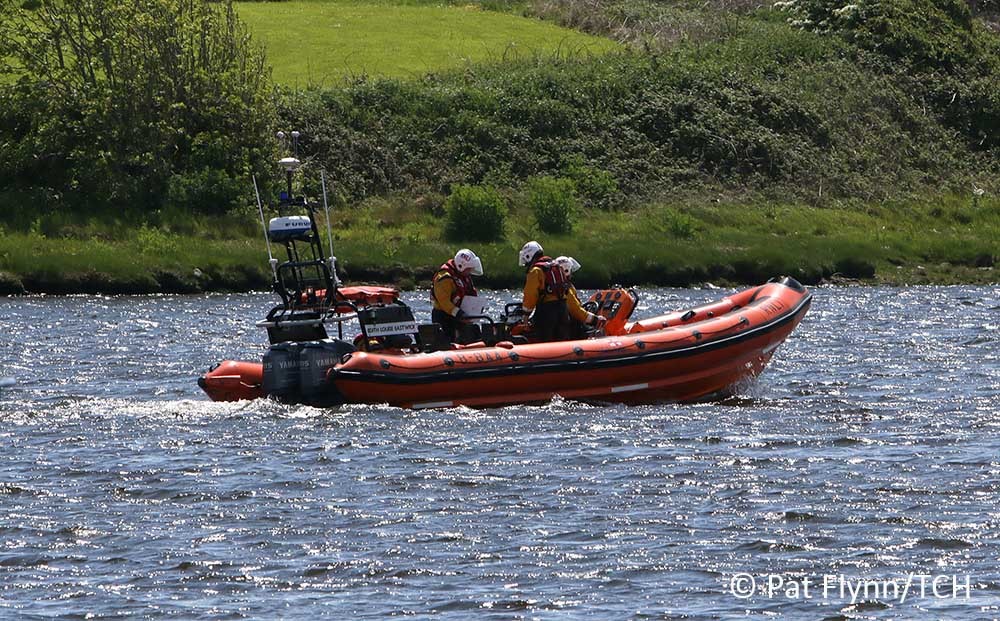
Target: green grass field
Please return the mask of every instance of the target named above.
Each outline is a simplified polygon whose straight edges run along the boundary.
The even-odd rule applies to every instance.
[[[536,55],[598,54],[620,47],[611,40],[587,35],[538,20],[466,6],[327,0],[295,0],[286,2],[244,2],[238,4],[238,13],[258,40],[265,44],[276,82],[293,86],[332,85],[346,77],[361,75],[401,77],[416,77],[427,73],[459,67],[471,62],[494,61]]]

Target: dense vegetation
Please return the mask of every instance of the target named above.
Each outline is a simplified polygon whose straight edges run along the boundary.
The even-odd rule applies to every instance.
[[[927,280],[976,280],[995,263],[1000,180],[1000,39],[959,0],[833,0],[658,2],[647,0],[545,0],[482,3],[614,37],[628,46],[624,51],[521,56],[403,79],[369,76],[360,71],[336,86],[270,87],[260,50],[249,40],[230,4],[208,5],[192,0],[160,0],[134,4],[79,1],[27,5],[1,0],[6,16],[0,29],[0,56],[9,59],[8,80],[0,82],[0,208],[10,233],[0,251],[0,268],[24,275],[32,267],[13,255],[30,246],[59,253],[54,239],[101,237],[105,247],[75,252],[108,264],[114,249],[141,253],[149,275],[119,289],[193,289],[218,286],[227,276],[249,285],[265,278],[255,267],[237,278],[229,260],[207,258],[203,247],[234,248],[218,237],[222,213],[230,238],[254,235],[246,177],[252,172],[271,182],[272,127],[302,130],[308,192],[319,195],[319,170],[326,170],[350,277],[370,277],[391,264],[390,274],[412,279],[459,244],[478,239],[494,285],[517,280],[510,254],[527,237],[545,236],[592,267],[589,278],[676,284],[706,280],[748,281],[785,270],[812,282],[838,272],[859,278],[899,265],[900,281],[921,280],[918,263],[939,266]],[[73,11],[90,16],[82,41],[68,36]],[[59,270],[57,262],[25,279],[43,289]],[[132,233],[110,233],[104,222],[118,222],[126,209]]]
[[[318,165],[335,172],[339,190],[351,201],[392,191],[446,194],[453,183],[478,182],[513,189],[534,175],[573,176],[573,167],[604,178],[633,203],[682,191],[735,193],[745,196],[795,197],[807,201],[895,199],[945,190],[961,192],[996,183],[1000,118],[1000,38],[987,32],[958,0],[910,0],[906,3],[869,3],[873,8],[820,31],[812,26],[822,9],[835,15],[834,2],[788,3],[787,11],[762,11],[746,16],[726,36],[693,44],[675,44],[665,50],[567,59],[536,59],[510,64],[477,66],[461,72],[431,75],[419,81],[359,80],[339,89],[286,92],[280,114],[292,125],[304,128]],[[799,17],[808,7],[812,21]]]

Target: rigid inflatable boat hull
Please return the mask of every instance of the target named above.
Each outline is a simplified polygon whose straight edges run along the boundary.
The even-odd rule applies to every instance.
[[[658,329],[651,326],[673,322],[672,315],[629,325],[630,334],[597,339],[396,356],[373,353],[357,353],[331,371],[330,378],[347,402],[380,403],[412,408],[445,407],[464,405],[480,407],[546,401],[557,395],[573,399],[634,404],[667,401],[690,401],[721,393],[758,375],[779,346],[795,328],[809,308],[811,297],[803,288],[773,283],[735,295],[725,305],[713,304],[700,322],[696,311],[689,322]]]
[[[213,401],[229,401],[252,400],[266,396],[263,386],[263,367],[261,363],[228,360],[222,362],[211,369],[198,380],[199,385]]]

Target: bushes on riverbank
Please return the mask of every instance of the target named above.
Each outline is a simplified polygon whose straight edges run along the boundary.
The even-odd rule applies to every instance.
[[[531,178],[527,183],[527,203],[541,232],[552,234],[568,234],[572,231],[573,223],[579,210],[575,184],[571,179],[545,176]]]
[[[822,0],[788,0],[778,3],[798,28],[839,35],[868,55],[861,57],[860,61],[913,86],[916,94],[939,114],[941,122],[963,136],[972,150],[990,150],[1000,146],[1000,98],[997,93],[1000,82],[1000,38],[986,30],[983,24],[973,19],[967,3],[963,0],[900,0],[852,4],[841,6]]]
[[[973,183],[997,190],[998,151],[993,142],[998,132],[983,136],[997,112],[996,90],[957,74],[936,87],[929,77],[908,74],[902,59],[887,59],[834,34],[813,32],[788,24],[782,14],[743,17],[740,28],[726,38],[698,44],[678,44],[664,52],[612,54],[596,57],[534,59],[511,64],[471,67],[461,72],[430,75],[418,81],[360,79],[339,89],[285,92],[280,112],[285,124],[303,128],[313,165],[325,168],[348,201],[391,192],[447,194],[454,183],[483,183],[516,191],[531,177],[542,175],[600,180],[593,203],[639,204],[650,198],[673,193],[762,195],[775,199],[792,197],[818,204],[858,199],[864,202],[915,197],[930,191],[970,191]],[[985,64],[983,79],[994,74],[995,50],[984,43],[963,55]],[[941,88],[957,88],[952,105],[940,102]],[[995,43],[996,38],[974,29],[972,39]]]

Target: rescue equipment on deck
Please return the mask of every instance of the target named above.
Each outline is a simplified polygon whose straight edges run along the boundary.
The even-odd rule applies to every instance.
[[[268,226],[268,236],[271,242],[281,243],[292,240],[306,240],[312,231],[312,224],[309,218],[305,216],[285,216],[271,219]]]

